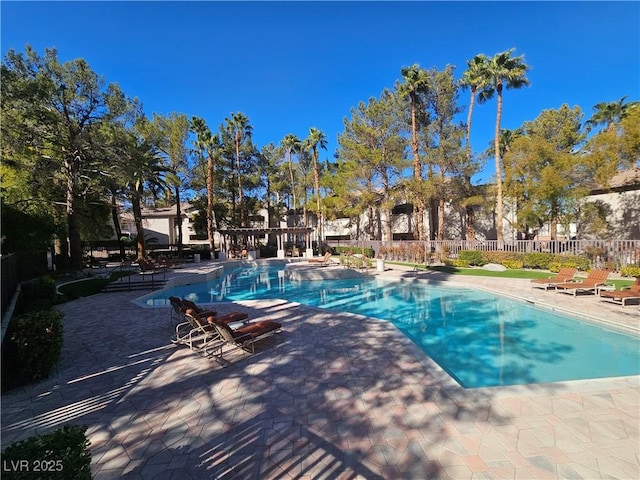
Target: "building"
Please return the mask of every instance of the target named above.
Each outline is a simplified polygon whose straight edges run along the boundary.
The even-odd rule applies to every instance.
[[[587,225],[572,223],[566,232],[559,226],[558,236],[567,239],[571,238],[590,239],[594,238],[635,240],[640,239],[640,168],[636,167],[619,173],[612,177],[606,187],[594,187],[584,199],[581,205],[585,218],[588,217],[585,206],[591,206],[591,211],[596,213],[607,222],[606,234],[591,231]],[[418,238],[414,231],[415,223],[413,206],[407,203],[397,205],[393,208],[390,220],[386,219],[382,213],[379,218],[369,219],[365,213],[358,219],[341,218],[326,222],[324,227],[325,239],[330,241],[353,240],[372,240],[379,230],[383,241],[396,240],[412,240]],[[497,238],[494,211],[478,207],[474,224],[476,235],[474,240],[493,240]],[[463,238],[465,212],[449,203],[445,210],[445,239],[458,240]],[[512,243],[524,237],[516,229],[518,212],[516,206],[508,197],[504,199],[503,225],[504,239],[506,243]],[[527,239],[550,240],[549,225],[544,225],[539,229],[527,233]],[[388,221],[392,222],[392,239],[385,238],[384,228],[378,226]],[[426,237],[430,237],[428,216],[425,212],[424,222]],[[489,197],[488,186],[478,186],[484,191],[483,196]]]
[[[609,226],[607,238],[632,240],[640,239],[640,168],[636,167],[619,173],[612,178],[607,187],[595,187],[584,200],[584,204],[590,203],[598,207],[605,215]],[[323,219],[323,240],[333,241],[348,240],[372,240],[375,232],[382,232],[382,240],[411,240],[416,238],[413,206],[407,202],[393,207],[390,220],[382,214],[370,220],[365,213],[357,219],[341,218],[330,220]],[[142,210],[146,241],[150,244],[165,245],[176,244],[178,239],[178,224],[175,206],[161,208],[146,208]],[[181,203],[183,245],[208,245],[207,235],[198,235],[193,227],[194,214],[198,211],[190,202]],[[496,238],[495,215],[493,211],[477,208],[475,222],[476,240],[491,240]],[[449,204],[445,210],[446,239],[461,240],[464,229],[464,211]],[[511,226],[517,224],[517,211],[509,200],[505,198],[504,213],[504,240],[509,244],[519,239],[517,231]],[[267,212],[263,209],[251,217],[249,228],[268,229]],[[559,232],[561,237],[589,239],[588,233],[577,224],[571,224],[568,232]],[[124,213],[121,220],[122,230],[135,236],[136,230],[131,213]],[[549,240],[549,226],[544,226],[534,234],[536,240]],[[318,224],[314,212],[307,212],[306,226],[314,227]],[[294,226],[292,219],[285,216],[275,227],[284,228]],[[385,238],[385,229],[381,227],[387,220],[391,222],[392,239]],[[295,244],[299,240],[298,235],[289,234],[286,241]],[[254,238],[258,243],[266,244],[268,239],[265,235]],[[222,237],[216,231],[215,244],[221,245]],[[426,212],[424,224],[428,235],[429,222]]]
[[[145,239],[148,244],[165,245],[177,244],[178,240],[178,231],[179,225],[177,219],[177,210],[174,204],[172,207],[150,208],[142,208],[143,227],[145,231]],[[206,235],[198,235],[193,227],[194,214],[198,211],[190,202],[181,203],[182,225],[182,234],[183,244],[198,245],[208,245],[208,240]],[[134,237],[137,233],[133,216],[129,211],[121,215],[121,227],[124,232],[129,232]],[[219,242],[219,235],[215,240],[217,245]]]

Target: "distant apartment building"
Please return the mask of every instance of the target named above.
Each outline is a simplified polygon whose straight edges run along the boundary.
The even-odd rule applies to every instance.
[[[149,208],[142,208],[142,217],[143,227],[145,231],[145,239],[149,244],[168,245],[177,243],[180,224],[178,220],[176,205],[169,206],[171,207]],[[181,206],[182,226],[181,224],[183,244],[208,244],[207,235],[198,235],[193,227],[193,216],[197,211],[193,205],[188,202],[183,202]],[[135,237],[137,233],[133,216],[130,212],[126,212],[121,215],[121,227],[124,232],[128,232]]]
[[[612,239],[640,239],[640,168],[635,168],[620,173],[613,177],[606,188],[594,188],[583,201],[598,204],[605,211],[610,230],[607,236]],[[411,203],[401,203],[392,208],[390,220],[382,214],[371,219],[365,214],[357,218],[339,218],[332,220],[323,220],[323,240],[371,240],[375,232],[381,231],[383,241],[416,239],[414,211]],[[147,242],[162,245],[177,243],[179,224],[175,206],[143,209],[143,225]],[[193,217],[197,211],[191,203],[181,203],[183,244],[208,244],[206,235],[198,235],[193,226]],[[449,204],[445,212],[446,239],[462,239],[464,230],[464,211]],[[496,239],[495,216],[493,212],[477,209],[475,222],[476,240]],[[513,226],[517,224],[517,209],[509,199],[505,199],[504,218],[505,243],[519,239],[519,234]],[[269,228],[266,208],[250,217],[250,228]],[[136,230],[132,215],[127,211],[121,215],[122,230],[135,236]],[[298,213],[295,223],[317,228],[317,219],[314,213],[306,212],[306,221],[302,221]],[[574,238],[578,232],[580,226],[572,223],[566,232],[561,230],[559,234],[566,238]],[[548,226],[544,226],[534,233],[537,240],[546,240],[550,237]],[[284,213],[278,227],[294,226],[293,215]],[[385,228],[381,228],[388,220],[391,224],[392,239],[385,238]],[[429,219],[425,212],[424,223],[427,238],[429,238]],[[268,238],[264,236],[255,239],[266,245]],[[220,235],[216,233],[215,241],[218,246],[221,240]],[[286,240],[295,243],[295,235]]]

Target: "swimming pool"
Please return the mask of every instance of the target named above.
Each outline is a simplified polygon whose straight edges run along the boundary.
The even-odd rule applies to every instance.
[[[322,308],[354,313],[390,321],[465,388],[540,383],[632,375],[640,374],[640,351],[638,338],[523,303],[475,290],[444,285],[387,281],[374,278],[366,278],[304,282],[290,281],[284,274],[284,264],[265,264],[248,264],[224,272],[223,276],[205,283],[181,286],[147,295],[138,301],[145,305],[162,305],[169,295],[183,296],[199,303],[256,299],[283,299]]]

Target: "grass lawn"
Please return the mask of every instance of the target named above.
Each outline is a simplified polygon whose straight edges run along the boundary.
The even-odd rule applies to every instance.
[[[100,293],[106,285],[122,277],[128,276],[132,273],[124,271],[122,272],[113,272],[109,278],[92,278],[63,285],[57,289],[65,296],[61,301],[63,302]]]
[[[446,273],[452,275],[461,275],[485,277],[512,278],[524,279],[547,278],[554,276],[556,274],[545,271],[525,270],[516,269],[499,272],[488,271],[480,268],[464,268],[444,266],[438,266],[428,267],[418,266],[419,269],[423,269]],[[635,280],[615,279],[607,280],[607,284],[614,284],[617,291],[624,287],[628,287],[632,285]],[[586,274],[578,274],[576,278],[579,282],[581,278],[586,278]],[[414,266],[411,264],[403,264],[405,265]]]

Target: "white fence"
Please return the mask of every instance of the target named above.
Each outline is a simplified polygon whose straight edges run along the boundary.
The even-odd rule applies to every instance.
[[[610,270],[616,270],[628,266],[640,266],[640,240],[590,240],[550,241],[522,240],[505,243],[500,249],[497,240],[471,241],[460,240],[426,241],[384,241],[343,240],[326,242],[331,246],[352,246],[356,248],[372,248],[376,255],[381,252],[391,250],[403,252],[403,260],[412,263],[432,263],[435,258],[457,258],[458,253],[463,250],[494,251],[506,251],[522,253],[536,252],[583,256],[589,259],[593,268],[606,268]]]

